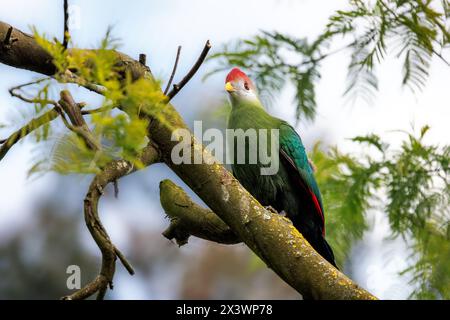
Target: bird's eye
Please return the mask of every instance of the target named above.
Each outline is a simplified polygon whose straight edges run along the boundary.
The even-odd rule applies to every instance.
[[[248,82],[244,82],[244,87],[246,90],[250,90],[250,88]]]

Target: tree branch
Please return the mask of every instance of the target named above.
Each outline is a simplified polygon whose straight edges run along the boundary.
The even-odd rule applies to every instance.
[[[69,70],[65,70],[67,71],[63,74],[57,76],[59,77],[58,81],[66,83],[72,83],[84,88],[92,92],[96,93],[100,95],[104,95],[106,91],[102,86],[96,85],[88,82],[84,79],[78,76]]]
[[[84,213],[85,221],[89,231],[97,244],[102,254],[102,261],[100,274],[83,288],[68,296],[63,298],[67,300],[76,300],[85,299],[97,292],[97,299],[103,299],[108,287],[112,289],[112,284],[115,271],[115,262],[118,257],[130,274],[134,274],[134,271],[122,253],[113,244],[101,222],[98,212],[98,204],[103,192],[107,185],[117,180],[138,170],[132,163],[124,160],[118,160],[110,163],[94,178],[89,188],[84,201]],[[159,161],[159,152],[151,142],[143,150],[139,159],[145,167],[150,165]]]
[[[203,63],[208,53],[211,48],[211,44],[209,40],[205,44],[204,48],[199,57],[194,65],[188,73],[178,84],[174,85],[174,88],[166,95],[169,99],[169,101],[189,82],[199,69],[200,67]]]
[[[69,15],[68,4],[68,0],[64,0],[63,8],[64,12],[64,25],[63,42],[63,46],[66,50],[67,49],[70,37],[69,30]]]
[[[38,44],[33,37],[18,30],[7,24],[0,21],[0,39],[7,39],[9,35],[17,40],[12,44],[0,46],[0,62],[11,66],[36,72],[50,76],[55,74],[56,68],[52,61],[52,56],[41,47]]]
[[[25,102],[45,105],[49,105],[50,104],[56,106],[57,104],[55,101],[51,100],[47,100],[32,98],[28,98],[26,97],[22,94],[17,92],[25,87],[33,85],[38,84],[44,81],[50,80],[50,78],[46,77],[47,78],[43,78],[23,84],[13,87],[8,90],[11,96],[19,99]]]
[[[5,46],[9,46],[11,43],[11,37],[13,29],[13,27],[9,27],[7,32],[3,41],[3,45]]]
[[[75,102],[72,96],[69,91],[63,90],[60,94],[61,100],[60,98],[59,104],[64,112],[68,115],[72,126],[66,125],[69,129],[73,131],[77,134],[82,137],[88,148],[95,151],[100,151],[102,148],[100,142],[94,137],[85,121],[78,103]]]
[[[161,204],[167,215],[170,219],[170,226],[162,234],[170,240],[175,239],[179,246],[187,244],[189,236],[193,236],[218,243],[227,244],[235,244],[241,242],[229,226],[222,221],[215,213],[194,203],[181,187],[177,186],[171,180],[165,180],[160,183],[160,198]]]
[[[34,37],[14,28],[11,33],[11,39],[14,39],[14,43],[7,47],[0,45],[0,62],[10,66],[35,72],[49,76],[55,76],[57,72],[57,68],[53,63],[53,59],[51,55],[37,43]],[[151,74],[148,67],[133,59],[127,55],[117,51],[111,50],[116,56],[116,67],[124,71],[123,78],[127,74],[131,75],[131,80],[136,80]],[[11,26],[5,23],[0,21],[0,40],[5,38]],[[71,48],[67,50],[69,55],[72,53],[81,50],[76,48]],[[97,50],[82,49],[86,52],[96,52]]]
[[[172,83],[177,70],[178,65],[181,51],[182,47],[180,45],[177,50],[177,53],[173,69],[169,80],[165,90],[164,93],[166,96],[169,91],[170,87]]]
[[[54,120],[60,116],[60,111],[57,109],[61,106],[57,105],[52,109],[46,112],[42,115],[29,121],[28,123],[16,131],[11,134],[8,138],[0,140],[0,161],[4,160],[3,159],[12,147],[23,138],[27,136],[34,131],[38,129],[44,125]],[[96,108],[98,109],[86,110],[81,111],[82,115],[86,115],[103,112],[110,108]],[[80,109],[84,108],[84,104],[77,104]]]

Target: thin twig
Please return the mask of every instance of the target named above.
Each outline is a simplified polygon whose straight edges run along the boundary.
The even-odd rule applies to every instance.
[[[76,134],[81,137],[86,144],[88,148],[95,151],[99,151],[101,147],[100,145],[95,139],[89,130],[87,130],[83,127],[76,126],[71,124],[67,119],[64,112],[64,110],[60,105],[60,107],[56,109],[61,117],[62,120],[67,129],[68,129]]]
[[[37,103],[54,106],[55,107],[38,117],[33,119],[21,128],[10,135],[8,138],[0,140],[0,161],[2,160],[13,146],[23,138],[39,128],[54,120],[60,115],[66,127],[80,135],[85,140],[89,147],[96,149],[101,145],[93,139],[92,135],[85,132],[79,126],[71,125],[64,116],[64,112],[61,104],[53,100],[38,99],[34,98],[29,98],[18,92],[25,87],[43,82],[53,78],[46,77],[10,88],[9,91],[12,97],[15,97],[27,103]],[[82,115],[87,115],[107,111],[111,107],[103,107],[95,109],[82,111],[82,109],[86,105],[83,103],[75,103],[77,111]]]
[[[131,265],[120,250],[116,247],[114,247],[114,251],[117,256],[121,262],[130,275],[134,275],[136,273]]]
[[[13,28],[11,25],[8,29],[4,39],[3,42],[4,45],[7,46],[11,44],[11,37],[13,29]]]
[[[83,138],[85,142],[87,147],[92,150],[97,151],[101,150],[101,144],[93,135],[84,119],[80,109],[79,104],[77,104],[68,90],[63,90],[60,94],[61,98],[58,105],[62,108],[69,118],[71,125],[66,123],[67,128],[76,133]]]
[[[139,55],[139,61],[142,65],[146,66],[147,60],[146,62],[147,58],[145,53],[144,55],[143,53]]]
[[[177,70],[178,65],[181,52],[182,47],[180,46],[178,46],[177,53],[173,69],[169,80],[166,88],[164,92],[165,96],[168,93],[172,83]]]
[[[43,78],[30,82],[20,85],[13,87],[8,90],[11,96],[19,99],[25,102],[30,103],[51,104],[55,106],[58,104],[55,101],[51,100],[40,99],[30,98],[25,97],[24,95],[17,92],[18,91],[19,91],[25,87],[40,83],[47,80],[48,80],[52,79],[48,77],[44,78]]]
[[[308,60],[301,62],[299,66],[298,67],[309,64],[314,64],[323,60],[331,56],[341,52],[353,46],[356,42],[354,41],[344,46],[338,48],[334,50],[327,53],[323,54],[316,58],[312,58]]]
[[[105,88],[98,85],[87,82],[86,80],[80,77],[69,70],[66,70],[64,74],[59,74],[53,77],[47,77],[43,78],[30,82],[17,86],[13,87],[9,89],[9,93],[14,96],[26,102],[35,103],[29,99],[28,100],[23,97],[16,94],[15,91],[19,90],[31,85],[38,84],[44,81],[54,79],[60,82],[71,83],[76,84],[89,90],[93,92],[104,96],[106,92]]]
[[[59,74],[57,80],[63,82],[76,84],[85,88],[100,95],[105,95],[106,91],[106,89],[105,88],[95,84],[87,82],[87,81],[69,70],[66,70],[64,74]]]
[[[55,109],[58,113],[61,118],[64,125],[71,130],[72,130],[73,127],[69,122],[66,117],[63,109],[61,105],[58,104],[58,105]]]
[[[87,110],[82,110],[81,113],[83,115],[89,115],[97,113],[105,112],[110,110],[114,108],[107,106],[103,107],[100,107],[95,109]]]
[[[203,63],[208,53],[211,48],[211,44],[209,40],[206,43],[202,52],[194,65],[188,73],[178,84],[174,85],[173,89],[172,89],[167,95],[169,101],[175,97],[178,92],[185,86],[196,73],[199,69],[200,67]]]
[[[69,30],[69,15],[68,4],[68,0],[64,0],[64,27],[63,42],[63,46],[66,50],[67,49],[70,37]]]
[[[448,66],[450,67],[450,62],[445,59],[442,55],[433,48],[432,51],[440,60]]]

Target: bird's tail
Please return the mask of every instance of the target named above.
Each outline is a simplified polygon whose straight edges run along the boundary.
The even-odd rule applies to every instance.
[[[319,237],[319,238],[316,245],[316,251],[331,264],[336,268],[339,270],[339,269],[336,264],[334,254],[332,249],[324,237]]]

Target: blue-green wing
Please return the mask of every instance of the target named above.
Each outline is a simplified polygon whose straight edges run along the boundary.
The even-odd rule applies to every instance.
[[[322,230],[325,231],[324,222],[324,215],[321,195],[316,181],[314,177],[314,173],[309,162],[304,146],[300,137],[294,129],[287,123],[283,122],[280,126],[280,159],[286,163],[288,172],[295,178],[298,183],[299,187],[303,189],[301,191],[309,193],[310,195],[322,224]]]

